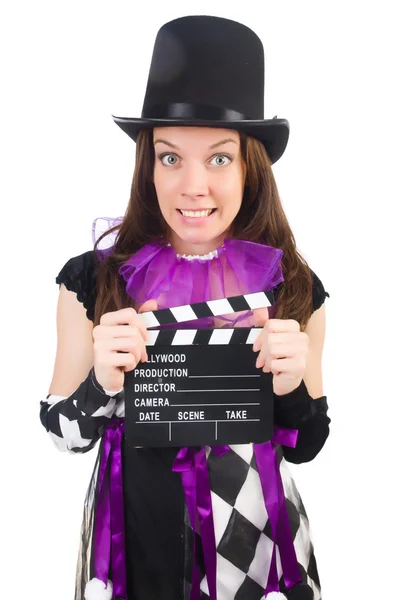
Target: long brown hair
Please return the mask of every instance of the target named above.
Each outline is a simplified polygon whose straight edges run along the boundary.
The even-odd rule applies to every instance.
[[[304,331],[312,311],[312,281],[309,266],[297,249],[295,239],[282,206],[268,155],[262,143],[252,137],[240,132],[241,154],[246,170],[245,188],[241,208],[233,223],[232,237],[269,245],[283,250],[282,267],[284,279],[277,296],[277,311],[273,318],[297,320]],[[122,223],[105,232],[94,244],[94,253],[103,238],[112,232],[118,231],[113,249],[109,255],[99,263],[97,283],[97,296],[94,317],[94,326],[99,324],[101,317],[104,313],[135,305],[132,299],[125,291],[125,280],[117,273],[121,265],[135,252],[147,243],[155,241],[167,241],[168,227],[161,213],[153,181],[154,158],[153,137],[153,129],[143,129],[137,137],[135,167],[128,206]]]

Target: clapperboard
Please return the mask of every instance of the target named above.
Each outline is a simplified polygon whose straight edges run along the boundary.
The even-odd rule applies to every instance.
[[[148,330],[150,339],[147,343],[148,362],[140,364],[125,376],[125,432],[127,444],[135,446],[152,447],[255,443],[268,441],[273,435],[273,391],[271,375],[255,367],[257,353],[253,353],[252,346],[262,328],[169,329],[151,330],[160,325],[176,324],[204,317],[221,315],[271,306],[275,303],[273,291],[261,292],[144,313],[140,315]]]

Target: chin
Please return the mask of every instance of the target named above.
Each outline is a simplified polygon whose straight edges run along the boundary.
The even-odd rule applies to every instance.
[[[180,240],[187,244],[198,245],[216,243],[219,239],[221,244],[222,243],[224,236],[218,232],[210,233],[200,232],[179,232],[175,231],[176,235],[178,236]]]

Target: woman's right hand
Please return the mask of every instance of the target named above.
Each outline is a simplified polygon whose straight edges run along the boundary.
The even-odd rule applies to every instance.
[[[146,362],[148,358],[145,343],[148,339],[148,333],[145,325],[139,318],[138,313],[131,307],[106,313],[101,316],[100,324],[93,328],[94,352],[94,370],[96,379],[101,386],[108,391],[118,391],[124,386],[125,373],[133,370],[139,362]],[[157,306],[156,300],[149,300],[140,307],[139,313],[156,310]]]

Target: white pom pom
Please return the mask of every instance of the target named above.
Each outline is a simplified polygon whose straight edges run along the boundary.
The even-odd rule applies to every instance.
[[[109,580],[106,588],[105,585],[100,579],[94,578],[87,583],[85,590],[84,597],[85,600],[112,600],[113,590],[112,582]]]
[[[261,600],[284,600],[282,599],[287,600],[287,597],[283,594],[279,592],[272,592],[262,598]]]

